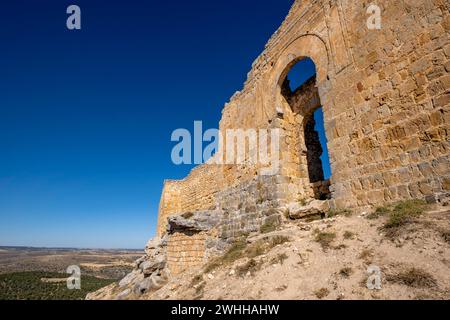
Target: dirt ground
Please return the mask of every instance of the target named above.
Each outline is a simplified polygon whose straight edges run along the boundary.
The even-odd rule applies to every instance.
[[[156,292],[145,294],[140,299],[450,299],[450,207],[434,207],[428,209],[426,213],[401,228],[401,232],[394,237],[387,237],[382,227],[387,218],[383,216],[369,220],[366,213],[342,216],[309,222],[290,221],[279,230],[267,234],[251,236],[248,241],[257,241],[259,237],[264,241],[276,236],[287,236],[290,240],[278,245],[267,252],[251,259],[244,255],[233,263],[207,272],[202,269],[194,270],[174,278],[165,286]],[[377,273],[369,273],[369,267],[376,271],[379,267],[380,288],[368,288],[367,281],[370,276],[369,284],[376,284]]]

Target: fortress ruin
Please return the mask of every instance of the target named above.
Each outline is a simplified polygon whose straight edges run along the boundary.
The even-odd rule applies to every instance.
[[[176,274],[187,268],[201,264],[216,250],[220,250],[240,235],[257,230],[268,221],[280,222],[290,203],[321,201],[329,208],[361,208],[404,199],[419,198],[436,203],[450,194],[450,34],[449,0],[379,0],[372,2],[381,8],[381,29],[370,30],[367,25],[369,1],[331,0],[296,0],[285,20],[266,45],[265,49],[253,64],[242,90],[234,94],[223,110],[219,128],[264,129],[277,128],[281,130],[279,171],[273,175],[263,175],[258,164],[223,165],[203,164],[195,168],[184,180],[165,180],[160,203],[157,232],[159,239],[167,235],[167,263],[171,272]],[[322,106],[332,173],[330,180],[324,180],[318,159],[320,153],[314,136],[312,112]],[[316,69],[316,77],[309,80],[300,88],[292,92],[286,86],[286,76],[293,65],[305,58],[313,59]]]

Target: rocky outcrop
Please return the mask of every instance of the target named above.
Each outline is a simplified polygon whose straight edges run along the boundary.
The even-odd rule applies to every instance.
[[[214,227],[219,223],[221,219],[221,215],[219,211],[209,210],[211,211],[204,211],[188,212],[171,216],[168,219],[168,225],[167,229],[168,233],[172,233],[176,231],[183,230],[195,231],[197,232],[210,230]]]
[[[303,205],[297,202],[290,203],[288,206],[288,215],[290,219],[302,219],[314,216],[320,215],[321,217],[325,217],[325,213],[329,208],[327,201],[313,200],[309,204]]]

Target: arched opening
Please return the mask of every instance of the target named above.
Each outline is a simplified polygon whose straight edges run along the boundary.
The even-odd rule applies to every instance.
[[[298,131],[301,136],[300,138],[299,157],[303,157],[302,168],[306,169],[310,184],[316,199],[324,200],[330,198],[329,184],[329,179],[331,175],[331,169],[329,160],[322,108],[316,84],[316,70],[314,62],[309,58],[303,58],[292,63],[281,85],[281,92],[291,108],[298,118],[300,127]]]

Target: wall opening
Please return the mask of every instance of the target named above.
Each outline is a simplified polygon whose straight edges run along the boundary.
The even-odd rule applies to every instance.
[[[316,84],[316,71],[314,62],[309,58],[303,58],[293,64],[290,68],[282,84],[281,92],[289,104],[293,112],[299,115],[300,119],[299,127],[299,134],[303,135],[303,148],[299,151],[299,157],[303,157],[303,163],[306,163],[308,177],[316,199],[326,200],[331,196],[329,191],[331,171],[327,147],[323,116],[323,112]]]

